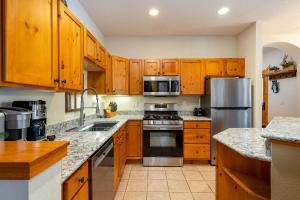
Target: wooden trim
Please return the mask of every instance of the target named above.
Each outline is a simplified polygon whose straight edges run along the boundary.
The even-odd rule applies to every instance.
[[[67,155],[67,147],[69,144],[69,142],[62,141],[48,142],[37,142],[14,141],[10,142],[0,142],[0,180],[29,180],[57,162]]]
[[[283,145],[291,146],[296,147],[300,147],[300,143],[298,142],[289,141],[285,141],[273,139],[271,139],[271,143]]]

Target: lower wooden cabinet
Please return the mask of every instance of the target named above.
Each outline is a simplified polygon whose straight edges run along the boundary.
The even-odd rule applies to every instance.
[[[89,199],[89,194],[88,190],[89,190],[88,184],[89,178],[89,168],[88,161],[82,165],[74,174],[63,183],[63,199],[66,200],[76,199],[77,200],[84,200]]]
[[[211,122],[209,121],[185,121],[184,124],[184,159],[187,160],[210,160],[210,150],[211,132],[210,125],[211,127]]]
[[[128,121],[127,126],[127,159],[141,159],[142,157],[142,121]]]

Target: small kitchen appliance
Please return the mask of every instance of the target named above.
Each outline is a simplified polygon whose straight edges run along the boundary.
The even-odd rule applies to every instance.
[[[178,105],[173,103],[157,104],[150,104],[146,103],[144,106],[143,131],[143,166],[183,166],[183,120],[178,114]]]
[[[203,116],[204,114],[204,110],[201,108],[194,108],[193,115],[196,116]]]
[[[21,108],[7,107],[1,107],[0,110],[0,140],[5,141],[9,141],[26,140],[27,136],[27,128],[30,127],[31,112],[26,109]]]
[[[33,141],[42,140],[46,139],[46,125],[47,121],[46,112],[46,102],[42,100],[37,100],[39,101],[14,101],[11,106],[23,108],[30,110],[32,113],[30,123],[30,127],[28,128],[27,135],[27,140],[29,141]]]
[[[179,76],[144,76],[143,87],[143,95],[146,96],[179,96],[180,94],[180,80]]]

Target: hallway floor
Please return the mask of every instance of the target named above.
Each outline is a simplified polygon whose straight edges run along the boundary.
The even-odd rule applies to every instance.
[[[186,164],[182,167],[144,167],[140,164],[126,164],[124,174],[120,183],[115,200],[215,200],[215,168],[209,165],[191,164]]]

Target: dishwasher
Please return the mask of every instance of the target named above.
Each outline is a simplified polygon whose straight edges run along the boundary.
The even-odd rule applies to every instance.
[[[113,138],[110,138],[103,146],[96,151],[90,159],[89,161],[90,167],[90,199],[93,200],[113,200],[115,195],[114,190],[114,151]]]

